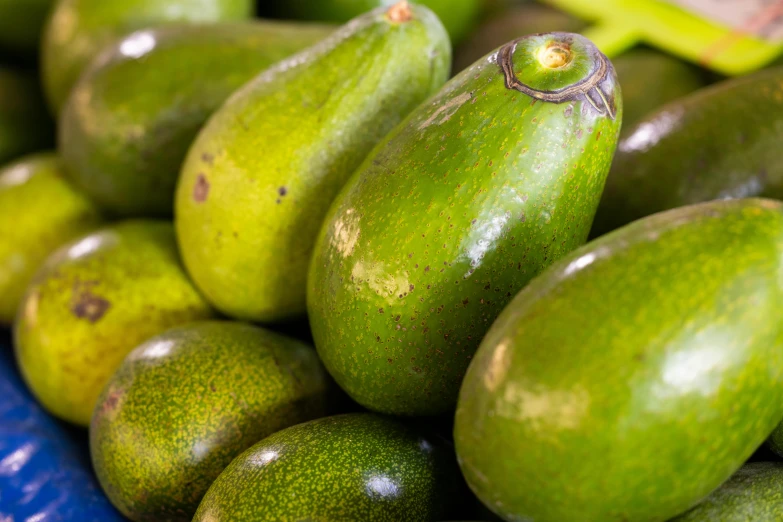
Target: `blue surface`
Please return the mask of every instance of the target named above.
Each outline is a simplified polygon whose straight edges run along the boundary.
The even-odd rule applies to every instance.
[[[112,522],[125,520],[111,505],[101,491],[90,466],[86,431],[71,427],[52,418],[38,405],[21,380],[16,368],[8,333],[0,329],[0,522],[52,522],[56,521],[93,522]]]

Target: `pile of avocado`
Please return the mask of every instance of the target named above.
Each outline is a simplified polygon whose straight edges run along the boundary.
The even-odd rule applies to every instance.
[[[481,0],[0,0],[0,106],[0,327],[11,327],[18,369],[37,400],[56,418],[87,429],[94,472],[111,503],[132,522],[391,521],[503,520],[521,522],[770,522],[783,520],[783,204],[783,164],[776,149],[783,140],[783,68],[773,66],[740,78],[723,78],[650,48],[637,48],[609,60],[581,33],[589,23],[532,1]]]

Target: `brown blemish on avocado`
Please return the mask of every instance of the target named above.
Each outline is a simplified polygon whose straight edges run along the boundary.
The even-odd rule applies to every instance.
[[[86,288],[74,296],[71,305],[71,311],[77,318],[85,319],[94,324],[102,318],[111,306],[111,303],[107,300],[94,294]]]
[[[207,153],[203,153],[201,157],[204,162],[210,165],[212,165],[214,161],[214,156],[211,154]]]
[[[471,100],[472,96],[472,92],[467,92],[453,98],[439,108],[425,121],[419,126],[419,130],[424,129],[434,124],[440,125],[450,120],[452,116],[456,113],[459,108],[467,102]],[[443,117],[438,121],[436,121],[441,114]]]
[[[286,196],[288,191],[287,192],[287,188],[284,186],[282,186],[278,188],[278,194],[281,196]]]
[[[210,185],[203,173],[199,173],[194,187],[193,194],[193,200],[198,203],[202,203],[205,202],[208,196]]]

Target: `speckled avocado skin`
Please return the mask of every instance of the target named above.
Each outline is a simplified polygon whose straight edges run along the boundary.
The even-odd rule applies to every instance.
[[[211,309],[190,282],[179,262],[172,224],[161,221],[126,221],[105,228],[65,245],[49,257],[29,287],[20,307],[14,326],[14,344],[21,373],[37,399],[54,415],[78,425],[87,426],[98,397],[106,383],[128,353],[143,341],[176,325],[212,317]]]
[[[266,22],[228,22],[208,25],[180,25],[140,31],[129,35],[101,54],[76,84],[63,111],[59,127],[59,149],[71,178],[109,213],[122,216],[171,216],[177,178],[188,148],[209,116],[236,90],[268,66],[325,38],[334,28],[325,25]],[[148,44],[146,51],[129,56],[125,50],[130,46]]]
[[[27,285],[47,256],[63,244],[96,228],[103,222],[95,205],[82,193],[70,184],[64,177],[61,164],[54,153],[41,153],[22,158],[0,169],[0,325],[10,325],[15,317],[18,306],[23,297]]]
[[[380,6],[390,6],[399,0],[275,0],[274,10],[277,16],[300,19],[339,22],[344,22]],[[461,40],[467,35],[474,25],[479,13],[480,0],[421,0],[415,3],[426,6],[434,12],[443,23],[453,41],[457,42]]]
[[[747,464],[741,468],[725,483],[698,506],[685,514],[675,518],[671,522],[779,522],[783,516],[783,462],[756,462]]]
[[[441,520],[457,494],[459,472],[450,449],[395,420],[368,413],[356,413],[325,418],[294,426],[264,439],[233,461],[212,485],[199,506],[193,522],[244,522],[316,520],[320,522],[412,522]]]
[[[482,501],[507,520],[534,520],[538,522],[662,522],[693,507],[737,470],[770,433],[783,415],[783,329],[777,319],[783,302],[780,261],[783,250],[783,203],[754,199],[711,202],[669,211],[641,220],[584,246],[551,267],[518,294],[489,331],[468,370],[460,394],[454,432],[458,457],[467,482]]]
[[[38,50],[41,35],[45,21],[54,0],[0,0],[0,47],[11,52],[21,54],[28,57],[35,56]]]
[[[176,195],[176,228],[184,262],[196,284],[217,308],[231,317],[268,322],[304,315],[308,263],[318,230],[333,198],[377,142],[412,110],[447,80],[451,50],[444,28],[431,11],[414,4],[409,19],[394,21],[383,7],[359,17],[322,42],[267,70],[234,94],[208,122],[190,150],[182,171]]]
[[[314,349],[291,339],[247,324],[213,321],[177,327],[151,339],[130,353],[108,383],[97,403],[90,428],[90,444],[93,464],[100,482],[113,504],[135,522],[190,521],[203,495],[224,468],[238,455],[261,439],[281,429],[326,415],[330,379],[318,359]]]
[[[783,136],[783,66],[746,76],[728,80],[702,89],[668,104],[646,117],[626,133],[620,143],[595,221],[592,235],[597,236],[642,217],[664,210],[715,199],[759,197],[783,198],[783,163],[779,161],[779,145]]]
[[[615,118],[600,114],[582,97],[563,103],[543,102],[506,86],[498,61],[487,57],[460,74],[384,139],[344,188],[326,218],[312,260],[307,308],[318,352],[333,377],[352,398],[371,410],[400,415],[433,415],[453,411],[462,377],[483,335],[512,296],[545,267],[583,243],[586,238],[617,140],[622,109],[619,90],[609,63],[603,87],[607,99],[614,98]],[[569,33],[554,33],[523,38],[512,45],[514,64],[523,81],[551,90],[567,88],[594,74],[603,57],[587,39]],[[574,45],[572,67],[553,72],[535,64],[540,46]]]
[[[0,67],[0,166],[26,154],[47,150],[53,146],[55,134],[54,125],[48,113],[35,75],[26,72]]]
[[[254,10],[254,2],[249,0],[56,0],[42,36],[41,61],[43,81],[48,102],[53,114],[58,115],[70,92],[83,70],[95,56],[119,37],[138,29],[179,22],[206,23],[220,21],[240,20],[250,18]],[[145,48],[141,45],[127,48],[128,54],[134,54]]]

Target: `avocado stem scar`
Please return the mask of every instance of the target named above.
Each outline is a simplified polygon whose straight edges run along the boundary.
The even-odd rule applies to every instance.
[[[551,69],[555,69],[563,67],[571,63],[573,57],[570,49],[567,44],[550,44],[550,45],[538,51],[538,59],[542,66]]]
[[[412,10],[407,0],[401,0],[390,7],[386,14],[387,18],[392,22],[401,23],[410,21],[413,17]]]

